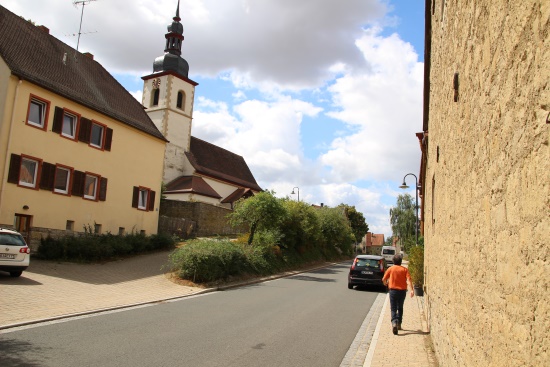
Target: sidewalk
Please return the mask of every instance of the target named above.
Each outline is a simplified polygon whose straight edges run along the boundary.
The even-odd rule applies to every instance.
[[[412,299],[408,293],[404,306],[403,330],[399,330],[398,335],[393,335],[391,324],[391,312],[390,308],[389,295],[386,295],[386,299],[363,366],[368,367],[390,366],[395,367],[438,367],[434,353],[431,348],[431,341],[422,309],[424,298],[415,296]]]

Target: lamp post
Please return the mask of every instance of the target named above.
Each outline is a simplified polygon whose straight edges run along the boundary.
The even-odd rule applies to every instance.
[[[402,186],[398,186],[402,189],[406,189],[410,187],[406,184],[405,178],[410,175],[414,177],[415,177],[415,199],[416,197],[415,206],[415,219],[416,219],[415,223],[415,228],[416,246],[418,246],[418,181],[417,176],[411,173],[404,175]]]
[[[297,189],[297,198],[298,202],[300,201],[299,196],[299,187],[294,187],[291,193],[293,195],[295,194],[294,189]]]

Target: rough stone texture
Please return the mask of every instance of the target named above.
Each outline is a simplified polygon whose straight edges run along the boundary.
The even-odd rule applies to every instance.
[[[547,366],[549,360],[550,310],[549,283],[550,265],[548,261],[550,237],[550,125],[546,121],[550,108],[550,1],[509,0],[453,1],[432,0],[432,38],[427,162],[424,189],[425,282],[426,308],[437,358],[442,366]],[[453,76],[459,74],[458,102],[454,101]]]
[[[190,202],[162,199],[160,207],[160,214],[163,218],[161,222],[166,223],[170,221],[166,218],[176,218],[185,219],[196,223],[195,234],[199,236],[226,235],[242,233],[247,233],[247,228],[235,228],[230,225],[227,217],[232,211],[229,209],[200,202]],[[166,230],[163,225],[162,231]]]

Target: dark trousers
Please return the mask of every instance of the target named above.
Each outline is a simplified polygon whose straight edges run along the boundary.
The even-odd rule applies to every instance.
[[[407,290],[398,290],[390,289],[389,293],[391,312],[391,317],[392,325],[395,321],[400,324],[402,323],[403,315],[403,307],[405,299],[407,294]]]

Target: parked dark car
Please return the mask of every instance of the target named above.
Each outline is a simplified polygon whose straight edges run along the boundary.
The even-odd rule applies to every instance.
[[[348,288],[351,289],[355,286],[366,286],[370,285],[383,287],[384,285],[382,279],[387,268],[387,264],[383,256],[373,255],[358,255],[354,260],[349,272],[348,279]]]

